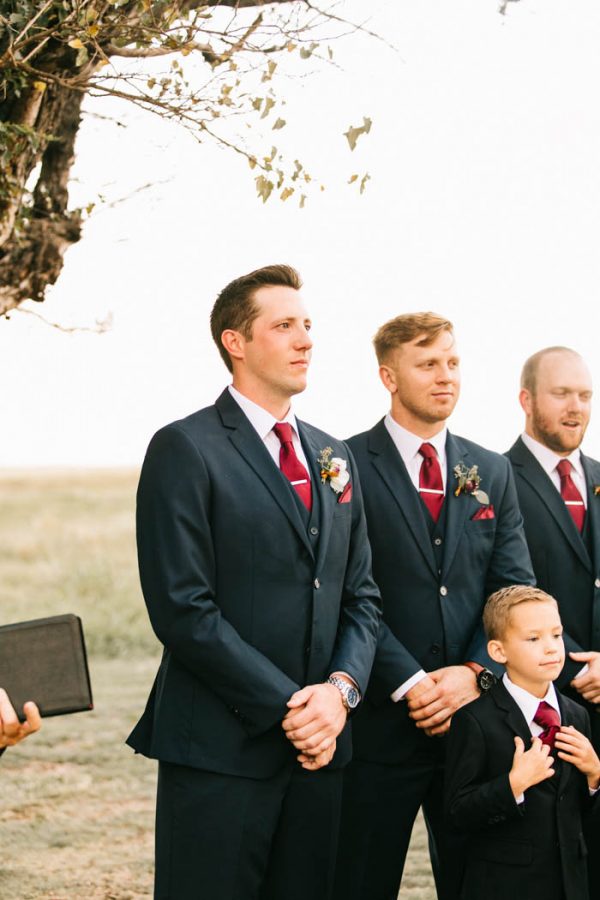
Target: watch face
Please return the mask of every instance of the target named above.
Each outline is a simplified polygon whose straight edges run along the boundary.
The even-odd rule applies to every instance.
[[[484,692],[488,691],[493,686],[496,681],[495,675],[488,669],[483,669],[479,674],[477,679],[480,690]]]
[[[359,696],[358,692],[354,687],[350,687],[346,695],[346,700],[349,708],[354,709],[358,704],[359,700]]]

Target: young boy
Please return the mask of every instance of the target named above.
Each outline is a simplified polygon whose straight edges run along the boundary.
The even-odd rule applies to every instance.
[[[450,729],[446,781],[446,809],[453,826],[469,834],[468,859],[460,898],[467,900],[589,900],[582,819],[589,807],[595,816],[600,806],[594,795],[600,785],[600,761],[589,740],[590,726],[587,711],[566,697],[557,695],[553,683],[565,663],[562,627],[555,599],[543,591],[529,586],[512,586],[498,591],[488,599],[483,616],[490,658],[506,667],[506,674],[486,693],[456,712]]]

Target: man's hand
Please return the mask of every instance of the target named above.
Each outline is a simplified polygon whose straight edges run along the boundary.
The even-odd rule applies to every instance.
[[[332,684],[322,683],[307,686],[293,694],[287,704],[289,711],[283,719],[282,726],[292,744],[307,757],[317,758],[324,752],[329,750],[346,723],[347,713],[340,691]]]
[[[0,688],[0,749],[15,745],[32,733],[38,731],[41,725],[41,719],[37,706],[32,701],[24,704],[24,713],[27,720],[23,723],[19,722],[16,712],[12,706],[4,689]]]
[[[517,799],[530,787],[552,777],[555,771],[552,767],[553,760],[549,753],[550,747],[542,743],[538,737],[532,739],[531,748],[525,752],[523,739],[515,735],[515,751],[512,768],[509,773],[509,780],[513,796]]]
[[[600,760],[588,738],[572,726],[562,726],[555,738],[555,746],[558,751],[558,756],[562,759],[573,764],[576,768],[587,776],[589,788],[596,791],[600,786]]]
[[[419,682],[407,695],[410,716],[415,722],[417,727],[424,730],[428,736],[440,736],[449,730],[451,717],[457,709],[479,696],[475,674],[469,667],[459,665],[442,668],[429,673],[429,677],[433,682],[433,688],[423,691],[413,698],[412,694],[414,690],[419,688],[423,682]]]
[[[579,692],[584,699],[591,703],[600,703],[600,652],[589,651],[587,652],[570,652],[569,655],[572,659],[583,664],[587,663],[589,669],[582,675],[577,677],[571,681],[571,686]]]
[[[335,738],[329,748],[323,751],[316,756],[310,756],[305,753],[301,753],[297,758],[303,768],[311,771],[315,771],[329,764],[335,753],[336,747]]]

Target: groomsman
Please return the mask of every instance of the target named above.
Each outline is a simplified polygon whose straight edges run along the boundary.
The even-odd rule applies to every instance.
[[[528,358],[523,368],[519,401],[525,413],[525,431],[507,453],[513,468],[529,548],[538,586],[557,599],[563,624],[567,661],[558,683],[566,693],[588,709],[592,725],[592,737],[596,750],[600,749],[600,463],[584,455],[580,449],[591,415],[592,383],[588,368],[579,354],[565,347],[549,347]],[[600,865],[597,852],[590,852],[590,896],[600,896]],[[596,845],[600,838],[596,827]]]
[[[446,422],[458,400],[460,384],[459,358],[451,322],[430,312],[398,316],[381,327],[374,338],[381,380],[391,396],[391,411],[370,430],[348,440],[359,469],[373,554],[373,573],[382,593],[383,619],[371,681],[362,708],[353,720],[354,758],[345,775],[342,823],[336,878],[336,900],[396,900],[411,832],[417,812],[422,805],[429,833],[433,867],[439,898],[457,898],[461,873],[461,848],[444,827],[442,809],[445,736],[454,711],[491,687],[494,680],[480,618],[487,595],[505,585],[534,582],[510,466],[504,457],[448,432]]]
[[[343,769],[351,753],[348,717],[366,687],[378,638],[380,595],[373,581],[361,492],[346,445],[294,417],[290,399],[305,388],[312,347],[311,322],[301,296],[299,275],[290,267],[275,264],[240,277],[223,288],[212,310],[210,330],[233,380],[213,405],[160,429],[149,445],[138,488],[137,531],[140,578],[150,618],[165,651],[145,712],[128,740],[133,749],[158,761],[155,900],[328,900],[332,890]]]

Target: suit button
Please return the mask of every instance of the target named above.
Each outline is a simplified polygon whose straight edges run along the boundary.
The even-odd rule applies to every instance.
[[[447,596],[448,592],[448,590],[446,586],[442,585],[439,591],[440,595],[444,597]]]
[[[596,578],[594,584],[596,588],[600,588],[600,578]]]
[[[318,535],[319,531],[317,527],[313,526],[310,529],[311,536],[312,535],[314,536]]]
[[[434,540],[434,544],[439,547],[442,543],[442,539],[440,537],[436,537]]]
[[[306,646],[305,649],[305,655],[309,655],[311,651],[311,647],[310,646]]]
[[[314,583],[314,587],[315,589],[319,589],[321,585],[320,580],[317,578],[315,578]]]
[[[430,647],[430,651],[432,654],[436,654],[440,652],[441,648],[440,644],[435,643]]]

